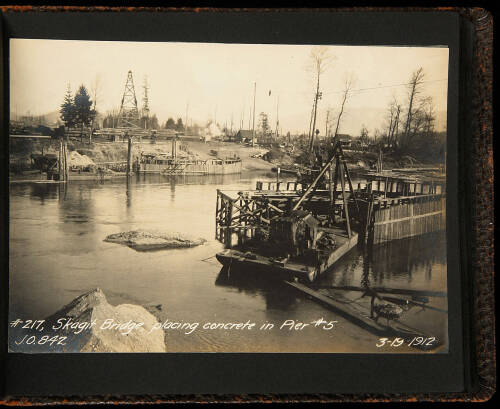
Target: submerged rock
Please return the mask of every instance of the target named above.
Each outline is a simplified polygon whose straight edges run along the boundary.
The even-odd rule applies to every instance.
[[[114,306],[108,303],[102,290],[97,288],[78,297],[53,315],[45,320],[43,332],[28,331],[11,334],[10,351],[15,352],[124,352],[128,353],[149,352],[166,352],[165,335],[156,318],[142,306],[129,304]],[[25,336],[29,337],[35,335],[39,341],[43,335],[48,338],[42,345],[38,342],[30,345],[25,342],[21,344],[13,342]]]
[[[169,233],[148,230],[135,230],[133,231],[124,232],[108,235],[104,241],[109,242],[123,244],[128,246],[136,250],[142,251],[177,248],[192,247],[200,245],[206,242],[206,239],[194,237],[188,235],[175,232]]]

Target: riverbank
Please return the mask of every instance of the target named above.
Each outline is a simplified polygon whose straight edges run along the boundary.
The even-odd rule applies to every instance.
[[[242,171],[270,171],[273,165],[257,156],[265,154],[268,150],[258,147],[251,147],[235,143],[214,141],[209,142],[195,141],[184,141],[180,140],[177,151],[179,156],[189,156],[202,160],[212,159],[216,157],[239,157],[242,161]],[[33,141],[26,140],[24,141],[16,141],[10,148],[11,180],[38,180],[39,176],[32,176],[37,173],[42,174],[33,169],[32,155],[58,155],[59,142],[55,140]],[[123,162],[127,160],[127,143],[121,142],[82,142],[72,139],[68,143],[68,150],[69,154],[79,158],[86,158],[97,165],[112,162]],[[134,141],[132,151],[132,162],[143,153],[165,154],[171,155],[172,141],[158,141],[153,145],[149,139],[140,141]]]
[[[271,150],[261,147],[254,147],[231,142],[211,141],[207,142],[199,141],[183,141],[181,138],[178,142],[177,155],[181,157],[191,157],[202,160],[239,157],[242,162],[242,171],[270,171],[280,166],[282,171],[295,170],[296,164],[300,162],[300,157],[288,154],[277,148]],[[27,141],[17,141],[10,146],[10,160],[12,172],[10,176],[10,181],[23,181],[40,180],[44,177],[32,168],[32,155],[49,154],[58,155],[59,144],[58,140]],[[71,157],[75,157],[97,165],[113,162],[125,162],[127,158],[127,151],[128,147],[126,142],[83,142],[71,139],[68,143],[68,151]],[[344,154],[349,170],[360,173],[373,170],[378,160],[379,155],[373,152],[344,149]],[[424,167],[442,168],[444,164],[421,164],[412,157],[386,153],[382,157],[384,169],[408,169],[408,173],[414,168],[420,170]],[[157,155],[171,155],[172,142],[167,140],[154,143],[147,139],[133,141],[132,161],[136,160],[143,153],[151,153]]]

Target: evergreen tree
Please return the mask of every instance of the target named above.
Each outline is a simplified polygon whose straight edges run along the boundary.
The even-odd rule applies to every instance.
[[[176,125],[176,131],[180,132],[184,131],[184,126],[181,118],[178,118]]]
[[[75,117],[75,122],[80,125],[82,130],[85,126],[89,126],[95,114],[94,110],[92,108],[92,102],[85,86],[81,85],[74,97]]]
[[[175,129],[176,127],[175,120],[174,122],[173,118],[168,118],[168,119],[165,126],[166,129]]]
[[[64,123],[66,127],[71,127],[75,125],[75,113],[76,115],[75,109],[74,100],[71,93],[70,85],[68,84],[67,90],[62,104],[60,110],[60,118]]]
[[[159,127],[158,123],[158,119],[156,115],[154,113],[150,119],[150,128],[153,129],[158,129]]]

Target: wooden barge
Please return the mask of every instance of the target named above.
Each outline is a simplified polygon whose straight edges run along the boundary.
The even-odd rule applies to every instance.
[[[340,146],[335,146],[328,162],[313,175],[314,180],[298,180],[294,182],[258,182],[255,191],[235,192],[217,190],[216,238],[225,244],[226,249],[215,256],[224,266],[236,266],[272,272],[273,274],[304,278],[313,281],[321,274],[333,267],[336,262],[359,242],[376,244],[446,229],[446,206],[444,181],[420,181],[415,179],[379,178],[367,179],[366,183],[353,184]]]
[[[158,156],[153,158],[143,159],[136,166],[136,172],[141,173],[151,173],[171,175],[203,175],[226,174],[234,174],[241,173],[242,163],[240,159],[215,159],[201,160],[174,158],[170,156]]]
[[[182,158],[177,155],[177,139],[175,136],[172,140],[171,155],[161,154],[141,154],[135,165],[135,171],[138,173],[152,173],[170,175],[206,175],[229,174],[236,174],[241,173],[242,167],[242,163],[241,159],[237,157],[223,158],[216,158],[204,160],[186,157]]]
[[[350,250],[357,245],[358,239],[358,234],[353,232],[351,237],[347,237],[341,229],[325,229],[318,228],[320,232],[327,233],[330,240],[335,240],[335,245],[321,249],[316,258],[311,254],[302,254],[295,256],[288,254],[280,257],[279,253],[273,251],[269,252],[262,252],[262,248],[247,243],[243,246],[232,249],[228,249],[216,254],[217,260],[225,266],[234,267],[240,269],[250,268],[250,269],[268,272],[278,277],[287,278],[296,277],[308,280],[312,282],[321,274],[328,270],[334,263]]]

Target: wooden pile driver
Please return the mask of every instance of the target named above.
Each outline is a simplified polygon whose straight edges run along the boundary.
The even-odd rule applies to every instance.
[[[344,216],[348,237],[352,237],[351,220],[349,216],[348,199],[346,192],[346,182],[349,186],[349,189],[354,203],[354,207],[359,218],[360,210],[357,197],[352,182],[344,155],[341,143],[337,141],[333,147],[331,155],[311,184],[307,188],[293,207],[292,211],[298,210],[307,198],[306,204],[310,201],[320,185],[320,181],[328,170],[329,174],[327,182],[323,185],[327,187],[329,192],[330,206],[330,211],[328,215],[331,223],[336,223],[335,212],[335,201],[339,192],[342,196]],[[341,190],[337,193],[337,186],[340,178]]]
[[[284,190],[239,192],[236,198],[219,191],[216,215],[217,238],[225,244],[226,249],[216,255],[218,261],[227,266],[236,265],[269,271],[290,277],[302,277],[312,282],[331,267],[344,255],[358,244],[358,233],[351,230],[351,222],[349,214],[349,206],[359,212],[356,197],[343,155],[341,146],[337,143],[328,159],[314,179],[305,189],[292,191]],[[232,244],[233,233],[237,233],[238,243],[234,248]],[[341,191],[335,186],[340,179]],[[347,184],[350,185],[351,193],[347,193]],[[336,198],[339,194],[343,197],[341,201]],[[328,170],[329,177],[324,176]]]
[[[338,226],[345,222],[345,230],[349,239],[353,236],[351,219],[349,212],[349,207],[359,215],[358,199],[355,193],[340,143],[335,144],[327,161],[318,172],[313,181],[308,184],[294,184],[295,187],[300,186],[300,190],[263,190],[239,192],[235,195],[218,190],[216,216],[217,233],[216,238],[227,244],[232,232],[238,232],[238,237],[260,237],[262,232],[264,237],[269,236],[271,224],[281,218],[286,218],[300,210],[311,213],[323,227]],[[350,194],[347,193],[347,184],[349,184]],[[339,191],[336,186],[340,180],[340,187]],[[324,176],[329,171],[329,177]],[[342,198],[339,204],[339,194]]]

